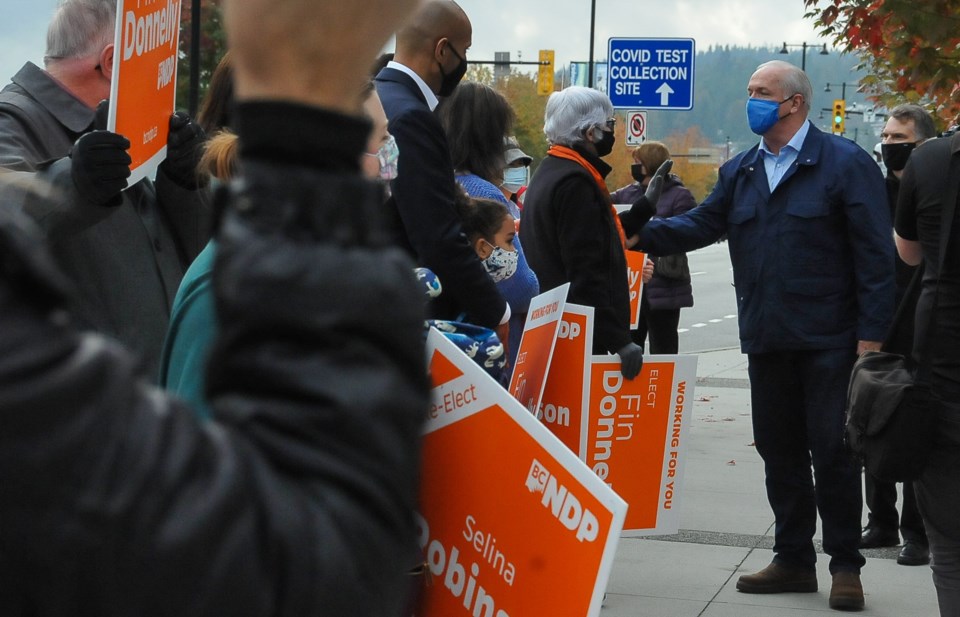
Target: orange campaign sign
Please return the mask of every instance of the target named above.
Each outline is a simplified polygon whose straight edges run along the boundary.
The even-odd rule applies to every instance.
[[[587,441],[584,462],[630,505],[624,528],[624,535],[651,535],[676,533],[679,527],[678,502],[682,480],[698,357],[687,355],[645,357],[642,371],[633,381],[621,377],[619,357],[611,356],[593,356],[589,372],[589,398],[586,427]]]
[[[631,318],[630,329],[634,330],[638,329],[640,316],[640,300],[643,286],[642,277],[642,270],[647,257],[644,252],[632,250],[626,250],[625,253],[627,263],[628,275],[628,283],[630,294],[630,312]],[[614,207],[617,212],[621,213],[631,208],[633,204],[615,204]]]
[[[170,117],[175,108],[177,62],[180,19],[182,0],[118,0],[112,84],[107,128],[126,137],[132,143],[129,152],[132,160],[129,186],[153,173],[165,156]]]
[[[638,329],[640,317],[640,302],[643,286],[642,275],[643,267],[647,258],[645,253],[628,249],[625,253],[627,265],[629,293],[630,293],[630,312],[631,318],[630,329],[634,330]]]
[[[419,542],[433,581],[423,589],[418,615],[424,617],[518,617],[542,615],[578,617],[598,615],[626,512],[626,504],[505,390],[436,330],[429,332],[427,346],[433,387],[432,402],[424,432],[420,510],[417,516]]]
[[[583,412],[587,405],[585,397],[588,391],[584,376],[592,353],[593,307],[582,306],[567,302],[562,317],[542,399],[541,412],[538,417],[550,431],[575,453],[580,455],[586,447],[586,416]]]
[[[566,283],[539,295],[531,300],[508,391],[531,412],[535,414],[540,407],[543,388],[550,365],[561,317],[570,285]]]

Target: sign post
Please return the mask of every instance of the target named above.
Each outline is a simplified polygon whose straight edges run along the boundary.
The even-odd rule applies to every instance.
[[[643,144],[646,140],[647,136],[647,112],[638,110],[627,111],[627,117],[626,144],[629,146],[635,146]]]
[[[691,110],[693,105],[694,67],[695,47],[693,39],[610,38],[608,45],[609,64],[607,93],[615,108],[637,108],[667,110]]]

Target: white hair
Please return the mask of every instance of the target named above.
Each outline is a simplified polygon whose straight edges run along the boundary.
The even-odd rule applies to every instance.
[[[545,113],[544,133],[551,144],[569,146],[586,141],[585,132],[593,128],[601,128],[614,114],[614,109],[608,96],[600,91],[584,87],[573,86],[551,94],[547,103]]]
[[[783,71],[779,84],[785,97],[799,94],[803,96],[805,109],[809,112],[812,108],[813,95],[811,82],[805,72],[798,67],[785,61],[777,60],[773,60],[762,63],[758,66],[755,71],[756,72],[766,68],[776,68]]]
[[[46,52],[44,58],[45,64],[51,60],[82,57],[99,51],[114,41],[117,0],[61,0],[48,27]]]

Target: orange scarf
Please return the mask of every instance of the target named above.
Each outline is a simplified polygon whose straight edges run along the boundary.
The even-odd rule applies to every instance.
[[[612,217],[623,249],[626,250],[626,237],[618,213],[613,205],[611,196],[606,186],[604,179],[594,166],[589,163],[583,156],[571,148],[565,146],[555,145],[551,145],[548,150],[548,155],[573,161],[579,164],[589,172],[597,184],[609,205]]]

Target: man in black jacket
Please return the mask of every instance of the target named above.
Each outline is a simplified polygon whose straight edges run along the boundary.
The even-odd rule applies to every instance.
[[[110,96],[113,63],[116,0],[67,0],[59,4],[48,28],[44,69],[27,62],[0,93],[0,167],[17,172],[18,183],[8,183],[0,198],[0,208],[28,213],[41,227],[57,264],[77,290],[71,299],[73,312],[82,325],[118,339],[141,357],[150,376],[156,373],[173,300],[185,270],[210,238],[210,211],[198,185],[196,167],[204,133],[182,113],[171,118],[166,158],[159,166],[155,183],[146,178],[125,190],[130,173],[129,140],[136,138],[105,131],[96,112],[99,103]]]
[[[101,335],[81,333],[65,310],[65,285],[29,224],[16,222],[17,213],[0,211],[0,504],[0,612],[4,617],[77,615],[210,616],[398,615],[406,599],[407,568],[416,545],[412,513],[416,497],[420,431],[426,408],[421,300],[408,259],[391,246],[377,222],[380,192],[358,173],[370,124],[356,117],[366,65],[415,0],[361,0],[361,5],[293,0],[247,0],[225,3],[229,39],[236,54],[238,116],[244,179],[216,196],[225,208],[214,280],[221,333],[212,353],[208,389],[216,420],[202,427],[187,410],[137,377],[131,355]],[[16,182],[14,174],[3,172],[0,183]]]
[[[869,510],[868,523],[861,536],[860,548],[873,548],[898,545],[902,532],[904,543],[896,561],[902,565],[924,565],[930,562],[928,543],[922,519],[918,510],[913,482],[904,482],[902,511],[898,522],[896,483],[877,480],[868,471],[864,476],[865,502]],[[882,132],[881,155],[887,171],[886,186],[892,221],[895,216],[901,177],[911,152],[921,143],[937,136],[933,120],[924,108],[913,104],[903,104],[891,110]],[[896,256],[896,303],[899,309],[890,335],[883,348],[887,351],[909,355],[913,346],[916,303],[916,294],[910,297],[908,306],[900,307],[917,269]]]

